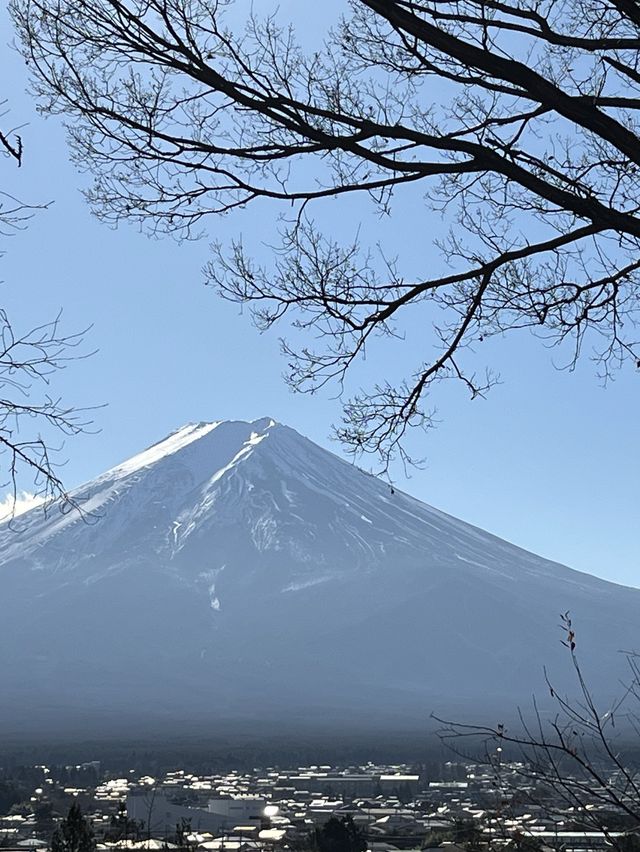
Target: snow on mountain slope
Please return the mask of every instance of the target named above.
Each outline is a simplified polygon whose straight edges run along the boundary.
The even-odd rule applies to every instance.
[[[0,623],[0,641],[7,652],[0,660],[0,678],[7,691],[0,719],[15,720],[21,706],[36,694],[51,706],[35,714],[45,725],[79,705],[140,718],[156,712],[195,717],[243,714],[278,718],[292,712],[358,714],[363,704],[381,717],[418,717],[437,707],[515,703],[540,685],[543,664],[559,665],[558,612],[572,610],[587,664],[602,691],[611,689],[618,672],[615,651],[635,647],[640,594],[544,560],[420,502],[358,469],[267,417],[251,423],[231,421],[188,425],[74,492],[88,516],[30,513],[20,519],[20,532],[0,524],[0,580],[6,615]]]

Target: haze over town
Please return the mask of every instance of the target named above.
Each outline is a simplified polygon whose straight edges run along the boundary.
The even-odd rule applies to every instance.
[[[0,789],[0,852],[402,852],[640,852],[640,588],[637,510],[640,343],[640,15],[637,0],[331,0],[321,3],[232,0],[10,0],[0,11]]]

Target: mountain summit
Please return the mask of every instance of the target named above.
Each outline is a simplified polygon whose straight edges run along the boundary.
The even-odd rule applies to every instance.
[[[35,510],[21,517],[19,533],[0,525],[0,585],[4,607],[0,627],[1,724],[15,731],[28,722],[53,729],[83,714],[88,726],[150,724],[149,720],[300,719],[395,725],[423,720],[431,712],[509,710],[543,687],[543,665],[565,677],[557,614],[570,609],[576,625],[580,653],[600,692],[612,689],[618,675],[615,651],[633,649],[640,610],[640,593],[549,562],[416,500],[323,449],[284,425],[267,418],[251,422],[234,421],[190,424],[73,492],[89,519]]]

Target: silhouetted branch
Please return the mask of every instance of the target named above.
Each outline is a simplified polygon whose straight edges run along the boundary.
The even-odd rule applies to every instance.
[[[262,198],[288,218],[266,264],[258,263],[240,242],[217,248],[206,274],[226,299],[250,305],[259,328],[269,328],[286,318],[303,333],[302,343],[284,342],[288,381],[296,391],[313,392],[332,381],[341,387],[350,369],[381,336],[400,346],[407,317],[420,308],[425,318],[422,353],[400,381],[386,377],[346,402],[338,436],[352,451],[377,453],[385,463],[402,448],[407,427],[432,425],[431,389],[445,378],[461,383],[472,398],[483,395],[497,379],[489,368],[475,369],[474,348],[488,338],[524,329],[567,351],[567,366],[572,369],[587,347],[603,381],[627,359],[636,364],[640,233],[639,16],[632,0],[543,0],[352,0],[349,13],[315,54],[307,54],[274,16],[256,17],[238,7],[216,0],[12,0],[12,10],[44,109],[67,116],[73,156],[96,178],[87,196],[99,218],[114,223],[127,218],[157,231],[196,238],[209,214],[230,212]],[[442,261],[430,255],[428,275],[408,274],[400,245],[393,263],[385,251],[319,233],[310,213],[323,199],[364,194],[383,216],[407,204],[404,215],[423,216],[425,239],[441,251]],[[430,237],[432,217],[445,212],[452,229],[441,242]]]
[[[9,517],[15,511],[20,492],[27,487],[34,492],[34,502],[42,502],[45,508],[56,500],[61,509],[81,509],[67,491],[59,474],[64,438],[85,432],[90,425],[89,410],[70,407],[48,392],[52,377],[71,361],[89,356],[80,350],[86,332],[70,334],[61,331],[61,313],[52,321],[18,332],[4,309],[0,307],[0,488],[8,490]],[[9,236],[17,229],[22,229],[35,210],[48,205],[26,205],[7,193],[0,192],[0,235]],[[22,141],[14,132],[0,135],[0,142],[9,157],[21,165]]]
[[[576,652],[576,637],[569,613],[561,615],[564,643],[568,649],[578,689],[575,698],[564,697],[545,675],[553,710],[541,710],[538,701],[534,700],[532,719],[519,710],[519,726],[512,729],[501,723],[494,726],[466,724],[435,717],[441,725],[440,736],[455,752],[493,769],[497,786],[506,793],[527,789],[530,802],[543,805],[546,812],[566,815],[569,808],[577,828],[602,831],[611,845],[625,852],[625,832],[640,829],[640,776],[626,764],[620,745],[637,724],[637,709],[634,705],[640,696],[640,671],[635,653],[627,653],[630,677],[620,697],[601,710],[584,677]],[[616,822],[623,831],[619,836],[612,827]],[[502,812],[505,819],[508,815],[508,809]]]
[[[22,163],[23,144],[21,136],[14,130],[4,133],[0,128],[0,149],[4,149],[5,154],[13,158],[17,162],[18,168]],[[0,111],[6,106],[6,101],[0,101]],[[7,112],[0,112],[0,119],[2,119]]]

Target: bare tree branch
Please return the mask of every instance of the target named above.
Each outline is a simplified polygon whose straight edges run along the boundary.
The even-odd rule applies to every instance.
[[[621,852],[628,852],[628,836],[640,829],[640,780],[636,772],[628,767],[622,745],[637,728],[637,702],[640,697],[640,672],[635,652],[626,652],[630,676],[619,697],[601,708],[589,689],[578,660],[576,633],[568,612],[561,615],[564,645],[568,648],[577,687],[577,697],[565,697],[545,674],[553,710],[542,711],[538,702],[534,701],[532,719],[520,711],[520,726],[511,729],[500,722],[494,726],[466,724],[439,719],[441,739],[457,753],[491,768],[495,774],[497,786],[504,791],[503,821],[509,818],[508,803],[516,789],[528,790],[529,803],[541,805],[547,814],[572,814],[576,830],[596,830],[602,832],[611,846]]]
[[[70,407],[48,392],[52,377],[70,362],[88,356],[81,351],[85,332],[70,334],[61,331],[61,313],[55,319],[19,333],[4,309],[0,307],[0,488],[9,490],[9,501],[14,511],[21,491],[27,488],[33,490],[36,501],[44,504],[45,509],[55,501],[62,510],[81,509],[66,489],[59,472],[64,459],[61,455],[65,438],[85,432],[90,425],[89,410]],[[48,205],[26,205],[7,193],[0,192],[0,235],[8,236],[24,227],[35,211]],[[0,136],[6,155],[20,165],[22,157],[22,140],[12,132]]]
[[[43,109],[66,115],[73,157],[95,177],[87,196],[98,218],[113,223],[127,218],[156,231],[197,238],[210,214],[231,212],[262,198],[282,216],[281,241],[266,251],[242,245],[216,246],[206,277],[227,299],[249,305],[260,329],[290,320],[294,339],[283,342],[289,384],[299,392],[314,392],[331,381],[342,391],[354,364],[385,337],[387,347],[401,347],[407,318],[418,310],[426,318],[422,352],[400,380],[382,374],[379,383],[346,400],[337,435],[352,451],[376,453],[385,467],[396,453],[408,460],[403,442],[408,426],[432,426],[432,392],[437,381],[454,379],[474,397],[483,395],[497,379],[484,364],[477,370],[475,347],[489,337],[525,329],[565,352],[569,369],[587,351],[603,381],[625,362],[640,363],[637,336],[640,230],[640,21],[635,2],[612,0],[352,0],[345,18],[328,34],[323,49],[308,55],[296,42],[293,31],[272,16],[257,17],[240,3],[208,0],[12,0],[12,10]],[[434,237],[429,274],[409,272],[401,247],[375,249],[320,233],[311,211],[326,200],[364,194],[378,213],[422,217],[427,236],[444,212],[451,227],[447,239]]]

